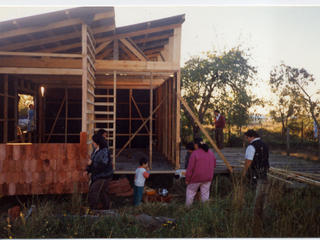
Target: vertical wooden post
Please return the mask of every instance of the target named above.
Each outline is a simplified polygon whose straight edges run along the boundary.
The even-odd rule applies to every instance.
[[[287,156],[291,155],[290,154],[290,129],[291,128],[287,127]]]
[[[119,60],[119,46],[117,38],[115,41],[114,39],[114,49],[113,47],[114,60]]]
[[[4,76],[4,103],[3,101],[4,107],[4,121],[3,138],[3,142],[6,143],[7,143],[8,139],[8,76],[6,73]]]
[[[65,117],[65,143],[67,143],[68,127],[68,88],[65,88],[65,96],[66,102]]]
[[[180,133],[180,117],[181,119],[180,112],[180,100],[178,97],[176,100],[176,135],[176,143],[175,147],[176,151],[175,157],[176,156],[175,162],[176,160],[176,169],[179,169],[180,167],[180,144],[181,140]],[[181,94],[181,82],[180,84],[181,73],[179,70],[176,74],[176,92],[177,96],[180,96]]]
[[[172,116],[173,118],[172,113],[172,79],[170,78],[166,81],[168,81],[168,137],[167,141],[168,147],[168,159],[171,163],[173,161],[171,152],[171,148],[174,147],[170,144],[173,137],[172,134],[172,122],[173,124]]]
[[[82,76],[82,126],[81,131],[83,132],[87,132],[87,73],[88,66],[87,65],[87,26],[86,24],[82,24],[82,71],[83,69]]]
[[[129,139],[131,138],[132,126],[131,127],[132,123],[132,89],[129,89]],[[131,141],[129,144],[129,150],[131,147]]]
[[[14,136],[14,141],[17,142],[17,130],[19,118],[19,108],[18,103],[19,105],[18,99],[17,82],[17,78],[15,77],[13,81],[14,81],[14,104],[15,108],[14,115],[15,122],[14,127],[14,132],[15,138]]]
[[[149,129],[149,154],[150,170],[152,170],[152,151],[153,141],[152,137],[153,133],[152,126],[153,118],[152,114],[153,116],[153,74],[151,71],[150,84],[150,112]]]
[[[113,86],[114,92],[113,91],[114,101],[114,112],[113,117],[114,123],[113,127],[114,125],[113,138],[113,156],[114,170],[115,168],[116,152],[116,104],[117,106],[116,101],[116,96],[117,96],[116,92],[117,88],[116,90],[117,76],[116,78],[117,71],[114,71],[114,88]]]

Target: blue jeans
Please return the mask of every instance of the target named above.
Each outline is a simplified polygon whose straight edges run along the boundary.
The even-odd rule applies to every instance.
[[[133,197],[134,205],[136,206],[140,204],[142,199],[144,187],[134,186],[134,193]]]

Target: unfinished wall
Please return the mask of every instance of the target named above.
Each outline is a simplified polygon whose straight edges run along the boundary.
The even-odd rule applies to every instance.
[[[16,195],[39,194],[68,194],[74,192],[74,184],[76,184],[79,192],[87,192],[88,188],[88,181],[82,175],[87,165],[87,146],[85,142],[82,144],[0,144],[0,195]]]

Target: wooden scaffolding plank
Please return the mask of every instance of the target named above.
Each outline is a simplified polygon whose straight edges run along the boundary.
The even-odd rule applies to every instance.
[[[227,166],[230,172],[233,173],[233,169],[232,168],[223,155],[220,150],[216,145],[210,136],[204,128],[203,126],[194,114],[188,105],[183,98],[179,95],[177,95],[181,102],[185,107],[189,113],[198,125],[201,130],[207,138],[218,153],[224,162]]]

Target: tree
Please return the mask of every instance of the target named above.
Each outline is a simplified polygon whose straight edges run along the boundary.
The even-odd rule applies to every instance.
[[[286,85],[279,85],[278,82],[275,82],[270,79],[271,92],[272,92],[274,97],[273,98],[269,103],[269,104],[272,108],[269,113],[272,118],[277,122],[280,122],[282,125],[282,142],[286,141],[285,140],[286,129],[288,126],[288,120],[293,116],[297,117],[301,111],[301,103],[298,98],[294,95]]]
[[[248,55],[237,47],[219,55],[215,52],[207,52],[205,57],[193,56],[190,60],[186,62],[181,72],[182,82],[182,93],[184,98],[199,120],[201,124],[208,120],[207,118],[212,116],[211,114],[207,114],[209,109],[213,110],[219,106],[222,107],[225,103],[226,97],[231,96],[228,106],[235,106],[233,100],[237,99],[240,101],[238,106],[246,106],[246,111],[248,111],[249,99],[247,98],[248,94],[246,87],[251,84],[251,80],[254,76],[256,72],[255,68],[248,63]],[[196,124],[193,119],[183,107],[181,109],[190,122],[195,136],[199,136],[200,129]]]
[[[312,96],[306,91],[310,83],[315,83],[315,79],[312,74],[309,73],[304,69],[293,68],[282,63],[280,66],[274,68],[270,73],[270,83],[277,87],[282,88],[286,88],[293,95],[297,102],[300,101],[300,106],[304,108],[310,115],[318,128],[320,129],[319,121],[318,120],[320,109],[319,104],[320,100],[319,98],[320,92],[320,88]],[[320,137],[319,139],[319,151],[320,149]]]

